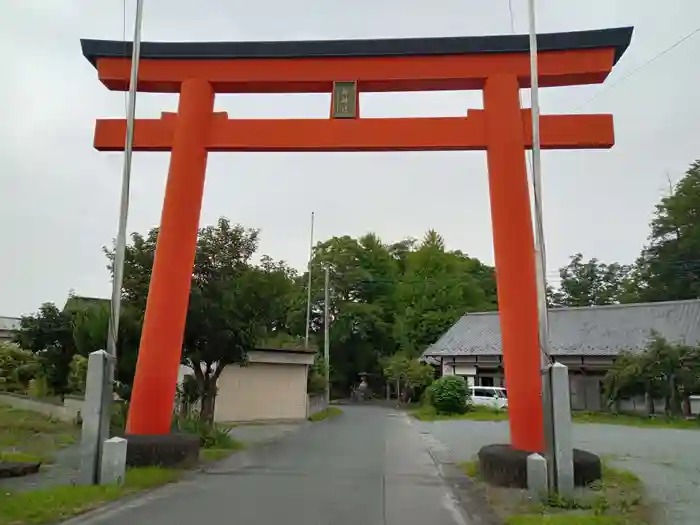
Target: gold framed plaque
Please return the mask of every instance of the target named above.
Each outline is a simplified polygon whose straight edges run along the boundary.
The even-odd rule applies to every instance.
[[[332,94],[333,102],[333,118],[357,118],[357,82],[353,81],[337,81],[333,83],[333,90]]]

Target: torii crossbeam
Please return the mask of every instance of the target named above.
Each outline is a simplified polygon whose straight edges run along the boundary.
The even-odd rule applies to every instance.
[[[164,113],[161,118],[136,120],[134,150],[139,151],[171,151],[170,167],[129,415],[128,433],[154,435],[169,433],[188,303],[208,151],[364,151],[485,150],[487,155],[502,341],[513,448],[540,452],[544,448],[534,248],[524,150],[531,147],[530,111],[520,108],[519,90],[530,86],[528,35],[505,36],[374,40],[224,43],[143,43],[138,80],[138,91],[180,94],[178,114]],[[540,87],[602,83],[630,43],[632,28],[538,35]],[[483,90],[484,110],[469,110],[463,118],[361,119],[359,92],[470,90]],[[240,120],[213,111],[215,93],[332,93],[330,119]],[[541,117],[541,142],[544,149],[611,148],[614,143],[612,115],[559,115]],[[82,40],[83,54],[96,67],[100,80],[111,90],[128,90],[131,48],[122,42]],[[97,120],[94,146],[101,151],[124,150],[125,120]]]

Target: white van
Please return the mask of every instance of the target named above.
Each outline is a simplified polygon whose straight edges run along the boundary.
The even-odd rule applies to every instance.
[[[481,406],[486,406],[498,409],[507,409],[508,405],[507,393],[506,389],[502,387],[478,386],[470,386],[471,401],[474,405]]]

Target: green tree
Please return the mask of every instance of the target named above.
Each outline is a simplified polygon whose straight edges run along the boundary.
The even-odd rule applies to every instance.
[[[388,382],[395,385],[395,391],[398,399],[410,402],[415,396],[417,390],[429,386],[432,382],[434,378],[434,371],[432,367],[404,353],[397,353],[383,360],[383,369],[384,375]]]
[[[248,353],[262,340],[287,330],[287,303],[293,295],[294,273],[284,264],[263,256],[261,265],[253,265],[251,261],[258,247],[259,231],[232,224],[226,218],[220,218],[216,224],[199,230],[181,362],[191,368],[198,386],[201,403],[201,418],[209,423],[213,420],[218,379],[227,365],[244,364]],[[133,233],[132,241],[127,247],[125,260],[123,296],[126,304],[136,309],[145,308],[147,291],[151,273],[158,231],[154,228],[145,236]],[[111,264],[114,252],[106,251]]]
[[[562,306],[575,307],[614,304],[633,302],[635,298],[634,287],[632,281],[632,267],[615,263],[605,264],[594,258],[584,261],[582,253],[577,253],[571,257],[570,263],[559,270],[561,280],[559,289],[555,290],[550,288],[548,295],[550,306]]]
[[[429,231],[421,242],[409,238],[389,245],[371,233],[355,239],[349,236],[335,237],[315,245],[312,263],[312,288],[311,329],[312,337],[320,346],[323,327],[324,269],[329,267],[330,277],[331,363],[331,385],[336,394],[346,395],[361,373],[365,372],[373,389],[383,388],[384,360],[399,352],[415,358],[467,311],[496,309],[496,287],[494,269],[458,251],[447,251],[443,238],[436,231]],[[297,278],[297,298],[290,310],[294,321],[289,324],[291,332],[302,334],[304,330],[306,299],[306,275]]]
[[[638,278],[641,298],[646,301],[662,301],[700,298],[700,159],[691,165],[683,177],[675,186],[672,193],[663,199],[656,207],[652,222],[649,243],[643,251],[638,261]]]
[[[665,399],[665,413],[678,416],[683,410],[688,411],[690,396],[700,391],[700,350],[696,347],[670,343],[658,333],[652,332],[644,349],[638,353],[625,352],[617,358],[614,366],[606,375],[604,382],[604,392],[613,407],[619,400],[644,394],[647,405],[647,413],[654,414],[654,399]]]
[[[446,251],[444,239],[431,229],[417,248],[406,255],[406,266],[396,290],[396,316],[394,322],[394,335],[400,349],[415,357],[419,355],[427,346],[435,341],[466,312],[492,310],[496,307],[496,287],[493,269],[457,251]]]
[[[73,339],[71,317],[69,313],[61,311],[52,303],[43,303],[36,313],[21,317],[20,328],[16,336],[16,340],[21,347],[31,350],[37,357],[42,369],[42,374],[45,378],[49,388],[53,393],[61,395],[68,392],[68,377],[71,360],[77,352]]]

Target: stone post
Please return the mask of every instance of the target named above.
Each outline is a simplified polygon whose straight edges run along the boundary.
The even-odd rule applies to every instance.
[[[113,484],[122,485],[124,482],[126,470],[127,440],[119,437],[114,437],[103,442],[99,481],[101,485]]]
[[[540,501],[547,495],[549,487],[548,478],[548,468],[546,459],[539,454],[533,453],[527,457],[527,483],[528,493],[531,499],[535,501]]]
[[[573,448],[573,427],[571,419],[570,392],[569,385],[568,368],[560,363],[555,363],[548,366],[545,377],[548,388],[543,389],[545,408],[545,438],[547,445],[547,457],[548,479],[550,492],[563,496],[570,496],[574,489]]]
[[[110,357],[103,349],[90,354],[88,358],[88,367],[86,380],[85,397],[82,412],[82,423],[80,453],[80,468],[77,481],[79,484],[90,485],[98,483],[102,449],[102,444],[109,436],[109,424],[112,400],[111,395],[111,386],[107,382],[110,376],[109,369],[112,364]]]

